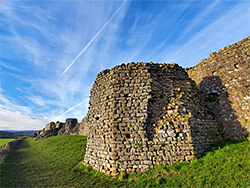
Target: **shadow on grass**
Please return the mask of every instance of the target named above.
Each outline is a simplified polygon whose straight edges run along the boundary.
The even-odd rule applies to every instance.
[[[227,146],[231,146],[229,145],[240,143],[245,141],[240,141],[227,139],[227,140],[222,141],[212,144],[198,159],[202,158],[207,155],[207,154],[211,152],[216,152],[214,151],[219,150]]]
[[[6,156],[4,160],[0,165],[0,173],[1,187],[13,187],[14,185],[27,186],[24,182],[26,182],[24,174],[20,173],[21,172],[23,167],[22,162],[25,157],[26,159],[26,154],[25,149],[29,148],[30,147],[29,143],[22,139],[12,146],[6,154]]]

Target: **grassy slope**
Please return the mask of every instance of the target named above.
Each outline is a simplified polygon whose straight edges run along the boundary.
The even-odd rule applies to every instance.
[[[145,173],[134,174],[127,176],[121,176],[117,178],[112,178],[101,173],[85,167],[79,164],[83,157],[86,144],[86,137],[80,136],[56,136],[35,142],[31,139],[21,141],[11,150],[9,154],[1,165],[0,169],[1,187],[33,186],[40,187],[81,187],[116,187],[120,186],[127,187],[161,187],[165,186],[178,187],[205,187],[217,186],[222,187],[233,187],[238,186],[245,187],[250,186],[250,162],[249,158],[250,152],[250,141],[240,142],[223,142],[219,144],[206,153],[203,158],[193,160],[190,164],[180,163],[166,167],[157,167]]]
[[[194,159],[190,164],[182,163],[178,163],[174,165],[169,166],[168,168],[164,167],[159,167],[146,173],[146,176],[136,175],[137,177],[141,176],[140,182],[142,186],[157,186],[159,182],[159,184],[166,186],[182,187],[234,187],[238,186],[243,187],[250,186],[250,142],[246,141],[238,143],[229,141],[227,142],[221,142],[215,146],[200,159]],[[148,178],[151,177],[152,179]]]
[[[8,138],[1,138],[0,141],[0,146],[2,146],[7,143],[13,140],[14,140],[16,139]]]
[[[40,141],[34,142],[34,139],[22,140],[18,143],[10,150],[9,154],[1,165],[0,172],[1,170],[1,185],[4,186],[14,186],[12,187],[21,186],[51,186],[68,185],[72,176],[72,168],[76,165],[81,161],[84,154],[84,148],[86,144],[86,137],[78,136],[59,136],[57,137],[53,137],[46,139]]]

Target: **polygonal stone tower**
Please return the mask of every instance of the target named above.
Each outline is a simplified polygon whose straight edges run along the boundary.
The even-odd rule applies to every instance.
[[[110,174],[114,176],[121,172],[131,173],[135,171],[142,172],[154,165],[166,165],[174,163],[178,161],[188,161],[193,158],[198,156],[213,143],[221,139],[221,129],[207,112],[202,101],[201,103],[199,92],[195,84],[188,76],[184,69],[176,64],[131,63],[127,65],[123,64],[112,69],[103,71],[99,73],[91,90],[90,104],[88,113],[85,119],[88,125],[88,138],[84,164],[92,166],[96,170]]]

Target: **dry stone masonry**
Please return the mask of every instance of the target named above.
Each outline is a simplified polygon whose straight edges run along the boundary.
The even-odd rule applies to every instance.
[[[199,91],[196,86],[194,81],[191,80],[183,68],[176,64],[131,63],[127,65],[123,64],[112,69],[103,71],[98,75],[94,84],[91,90],[91,94],[89,110],[85,120],[88,125],[88,137],[87,148],[84,160],[85,165],[90,165],[95,169],[105,173],[114,176],[121,172],[130,173],[135,172],[142,172],[154,165],[166,165],[174,163],[178,161],[188,161],[193,158],[198,156],[213,143],[221,139],[221,128],[213,118],[212,116],[208,115],[206,107],[200,98]]]
[[[189,75],[196,83],[201,91],[201,96],[206,103],[206,105],[215,116],[218,123],[220,123],[223,128],[223,135],[228,138],[233,139],[244,139],[246,135],[250,132],[250,36],[241,41],[223,48],[216,52],[210,54],[208,58],[204,59],[197,65],[190,69],[186,69]]]
[[[80,124],[78,123],[76,118],[68,118],[65,123],[59,122],[59,121],[55,123],[53,122],[49,122],[51,123],[46,124],[45,128],[34,135],[36,138],[36,140],[39,140],[53,136],[60,135],[72,135],[79,134],[80,126]]]

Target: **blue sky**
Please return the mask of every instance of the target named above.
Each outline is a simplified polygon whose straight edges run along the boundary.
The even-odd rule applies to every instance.
[[[194,66],[202,59],[207,57],[211,52],[216,51],[223,47],[238,41],[250,35],[250,1],[246,0],[163,0],[159,1],[137,0],[115,0],[111,1],[105,0],[19,0],[0,0],[0,82],[0,129],[26,130],[31,129],[42,129],[48,121],[63,121],[67,118],[74,117],[80,121],[87,113],[90,90],[97,74],[104,69],[111,68],[124,62],[175,62],[184,67]]]

